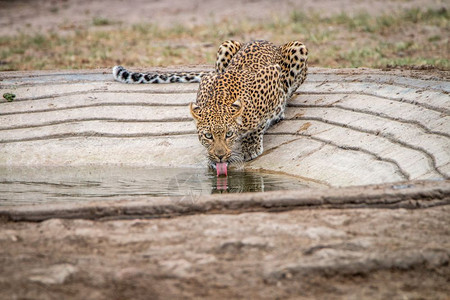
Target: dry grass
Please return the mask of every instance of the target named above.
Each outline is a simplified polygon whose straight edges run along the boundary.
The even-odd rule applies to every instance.
[[[24,33],[9,37],[0,37],[0,70],[70,69],[111,67],[116,64],[130,66],[158,66],[195,64],[210,64],[214,62],[216,49],[223,40],[230,39],[245,41],[256,39],[267,39],[279,44],[295,39],[304,40],[310,51],[310,65],[325,67],[358,67],[362,66],[380,68],[388,66],[432,65],[437,68],[450,70],[449,58],[450,14],[447,9],[433,10],[410,9],[394,15],[372,16],[364,12],[353,16],[340,14],[325,18],[317,14],[305,14],[294,11],[289,18],[274,17],[264,22],[225,22],[194,26],[177,24],[169,28],[163,28],[153,24],[138,24],[127,26],[99,17],[93,19],[89,26],[65,29],[65,33],[55,32],[31,35]]]

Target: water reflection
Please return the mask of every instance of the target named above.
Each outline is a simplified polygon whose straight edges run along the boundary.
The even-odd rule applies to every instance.
[[[58,202],[112,200],[124,199],[128,200],[152,197],[171,197],[187,199],[194,199],[201,195],[220,193],[264,192],[265,191],[301,189],[309,187],[306,183],[293,177],[259,172],[230,171],[227,177],[216,177],[215,173],[205,169],[193,169],[167,168],[157,169],[122,167],[94,167],[28,168],[0,168],[0,205],[15,205]]]
[[[241,171],[229,171],[227,176],[216,177],[216,173],[208,170],[197,171],[197,170],[187,169],[175,175],[170,181],[168,185],[168,196],[177,196],[203,194],[230,193],[259,192],[282,190],[295,190],[309,188],[307,184],[294,177],[284,175],[272,174],[264,172],[252,171],[245,172]]]

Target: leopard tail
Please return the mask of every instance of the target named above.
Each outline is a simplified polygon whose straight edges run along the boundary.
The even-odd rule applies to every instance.
[[[205,72],[185,72],[163,73],[148,73],[132,72],[127,70],[121,66],[115,66],[112,71],[115,80],[124,83],[149,83],[153,84],[164,83],[191,83],[200,82],[201,77],[209,73]]]

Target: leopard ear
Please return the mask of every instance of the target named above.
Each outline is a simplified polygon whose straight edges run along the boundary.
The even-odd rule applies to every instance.
[[[190,104],[190,112],[195,121],[196,121],[201,117],[200,114],[200,110],[201,110],[199,106],[192,102]]]
[[[238,98],[231,106],[232,110],[232,116],[235,118],[239,117],[242,113],[244,109],[244,106],[243,106],[241,101]]]

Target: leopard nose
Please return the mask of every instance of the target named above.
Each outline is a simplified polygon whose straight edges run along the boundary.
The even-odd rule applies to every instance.
[[[223,151],[218,151],[215,153],[216,157],[221,161],[225,156],[227,154]]]

